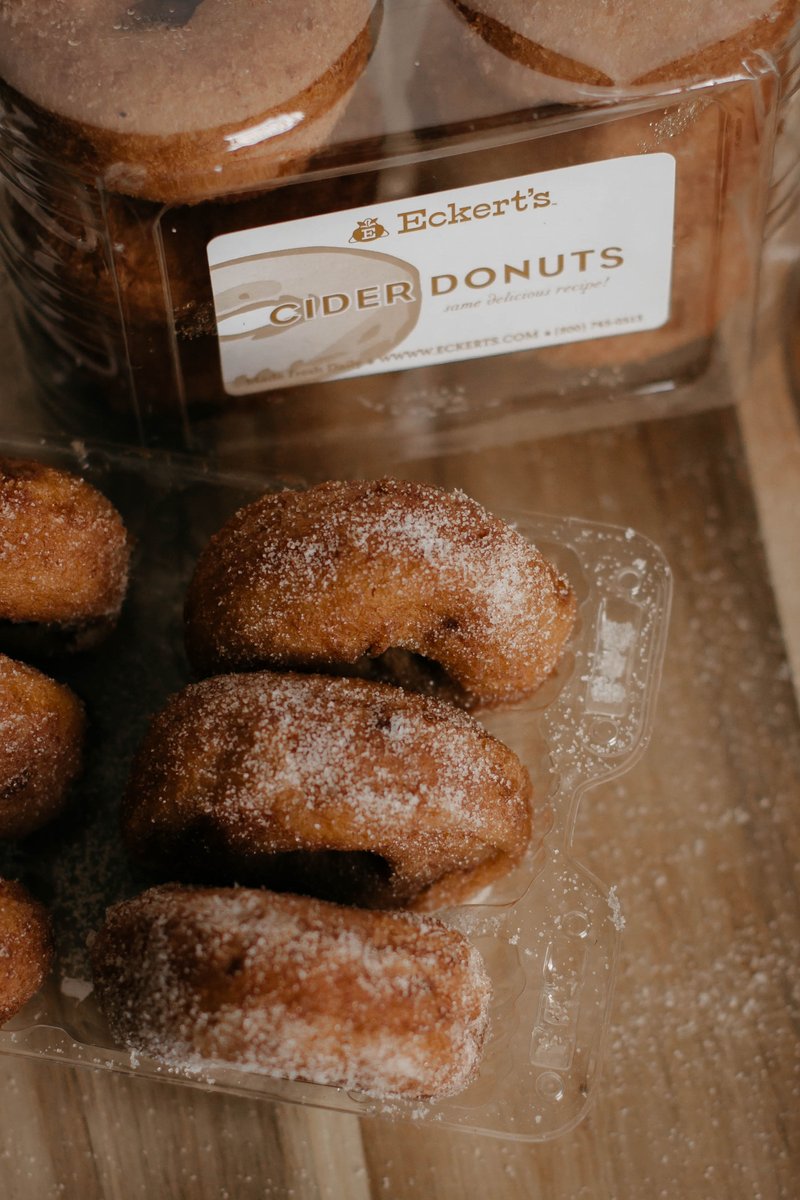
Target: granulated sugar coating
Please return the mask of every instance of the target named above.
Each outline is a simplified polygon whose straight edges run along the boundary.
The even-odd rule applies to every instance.
[[[118,512],[100,492],[78,477],[33,461],[0,458],[0,621],[42,623],[76,631],[82,646],[96,640],[112,626],[120,611],[127,587],[130,551],[126,531]]]
[[[49,921],[45,909],[18,883],[0,879],[0,1026],[8,1020],[40,989],[49,969],[52,953]]]
[[[21,838],[38,829],[59,812],[68,800],[70,788],[81,770],[85,729],[84,707],[70,689],[28,666],[0,654],[0,839]]]
[[[248,882],[373,907],[409,906],[427,910],[458,902],[510,869],[522,857],[530,836],[530,777],[515,754],[471,717],[445,703],[383,684],[350,678],[263,673],[216,677],[185,689],[154,719],[137,758],[127,798],[125,824],[127,844],[146,867],[195,882]]]
[[[732,73],[753,51],[773,49],[788,34],[797,11],[792,0],[672,0],[668,5],[659,0],[469,0],[469,4],[454,0],[463,11],[490,23],[485,32],[510,55],[548,72],[599,86]]]
[[[137,567],[118,631],[105,654],[70,657],[64,669],[75,692],[85,699],[92,722],[79,802],[66,819],[25,842],[0,845],[0,876],[23,879],[52,912],[57,951],[52,982],[0,1038],[3,1050],[135,1072],[141,1078],[178,1076],[214,1090],[314,1104],[362,1115],[398,1116],[525,1138],[548,1137],[578,1116],[596,1089],[599,1060],[584,1053],[603,1029],[611,971],[604,968],[609,941],[616,937],[605,895],[593,892],[579,871],[547,871],[547,854],[531,858],[448,918],[478,949],[492,981],[491,1038],[487,1038],[479,1072],[465,1095],[430,1106],[422,1099],[365,1099],[274,1078],[262,1064],[248,1069],[175,1053],[164,1063],[145,1057],[143,1048],[115,1048],[94,991],[87,938],[102,926],[105,909],[140,893],[153,882],[125,851],[119,829],[119,802],[148,722],[187,681],[181,642],[183,600],[188,579],[213,530],[256,493],[242,481],[176,476],[151,460],[104,464],[95,451],[86,469],[119,506],[138,545]],[[542,826],[574,816],[574,779],[593,779],[598,759],[581,737],[587,676],[594,678],[600,615],[634,623],[637,641],[627,659],[628,715],[616,721],[625,756],[648,723],[648,700],[659,613],[664,610],[663,573],[657,554],[634,535],[563,519],[532,516],[524,511],[514,514],[522,533],[568,574],[581,598],[581,621],[569,654],[533,702],[490,713],[493,733],[514,748],[530,772],[542,801]],[[565,1095],[557,1101],[547,1099],[535,1088],[539,1068],[531,1061],[531,1027],[537,1019],[544,970],[551,971],[553,930],[573,935],[552,920],[574,910],[589,916],[588,967],[580,981],[581,1011],[592,1014],[586,1030],[581,1026],[572,1069],[564,1073]],[[415,1053],[412,1037],[400,1037],[393,1017],[384,1045],[373,1052],[382,1059]],[[635,614],[619,602],[619,580],[629,567],[636,570]],[[410,736],[404,720],[390,712],[385,753]],[[136,991],[148,1009],[152,1004],[146,962]],[[630,933],[635,906],[620,888]],[[160,1040],[166,1050],[186,1043],[165,1033]],[[195,928],[187,936],[191,944],[205,944]],[[446,997],[440,1021],[450,1028]],[[135,963],[136,945],[130,942],[130,963]]]
[[[95,985],[114,1037],[128,1047],[184,1069],[233,1063],[244,1069],[350,1089],[380,1098],[430,1098],[455,1094],[465,1088],[476,1073],[487,1031],[490,987],[480,956],[462,935],[432,919],[398,914],[369,913],[312,900],[243,889],[221,890],[167,887],[153,889],[110,910],[92,948]]]
[[[0,0],[0,78],[17,93],[12,102],[26,111],[25,135],[40,140],[71,168],[100,176],[111,191],[159,202],[193,204],[212,195],[265,182],[303,163],[326,141],[368,56],[372,41],[368,25],[373,0],[338,0],[335,8],[321,0],[309,0],[301,8],[292,0],[242,5],[235,0],[141,0],[111,5],[94,0],[66,5],[60,0]]]
[[[575,621],[576,601],[570,585],[520,534],[459,491],[451,494],[417,483],[387,479],[364,482],[328,482],[305,491],[268,494],[239,511],[211,541],[200,559],[186,599],[186,648],[195,667],[202,672],[263,667],[357,671],[365,658],[374,659],[397,646],[439,664],[458,685],[465,706],[513,701],[532,693],[554,669]]]

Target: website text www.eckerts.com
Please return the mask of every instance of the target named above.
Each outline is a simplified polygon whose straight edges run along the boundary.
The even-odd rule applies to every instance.
[[[543,333],[539,330],[514,332],[499,336],[489,336],[484,338],[405,350],[397,350],[384,355],[377,361],[384,363],[401,362],[423,357],[438,357],[447,356],[523,342],[564,337],[575,337],[582,334],[598,337],[601,331],[610,332],[621,327],[631,327],[641,323],[644,318],[640,313],[635,316],[598,320],[565,326],[554,326]]]
[[[511,343],[539,339],[541,335],[539,331],[535,330],[530,332],[520,332],[512,333],[501,336],[490,336],[483,338],[460,342],[456,342],[407,350],[391,352],[381,357],[380,362],[400,361],[418,357],[444,356],[462,353],[478,349],[484,349]]]

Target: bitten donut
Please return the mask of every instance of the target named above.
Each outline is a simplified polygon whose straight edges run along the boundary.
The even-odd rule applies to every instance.
[[[95,988],[113,1037],[131,1049],[182,1068],[233,1064],[250,1071],[355,1090],[379,1098],[423,1099],[452,1095],[464,1089],[476,1074],[487,1030],[490,985],[477,950],[459,933],[430,918],[360,911],[315,900],[241,889],[219,890],[164,886],[111,908],[91,947]]]
[[[118,512],[105,497],[81,478],[37,462],[0,457],[0,621],[18,625],[33,623],[58,634],[64,647],[79,649],[95,644],[113,627],[120,611],[127,587],[130,554],[127,533]],[[14,632],[3,627],[3,639]]]
[[[262,184],[301,167],[326,142],[369,55],[372,39],[368,24],[373,0],[338,0],[335,6],[316,0],[298,6],[295,0],[172,0],[91,0],[66,6],[58,0],[21,0],[0,4],[0,77],[13,92],[5,99],[13,122],[62,160],[100,178],[108,191],[166,203],[185,204]]]
[[[41,987],[49,971],[52,957],[52,948],[49,918],[43,906],[33,898],[20,883],[0,879],[0,1026],[12,1018]]]
[[[534,691],[556,666],[575,620],[576,598],[567,581],[519,533],[461,493],[448,493],[424,484],[385,479],[366,482],[328,482],[304,491],[267,494],[239,511],[213,539],[201,556],[188,591],[185,610],[187,650],[192,664],[202,673],[265,667],[354,672],[362,662],[397,647],[438,663],[458,686],[465,706],[513,701]]]
[[[252,883],[370,907],[431,909],[458,902],[513,866],[523,854],[530,837],[530,778],[515,754],[466,714],[441,701],[360,679],[260,673],[210,678],[177,694],[151,724],[135,763],[125,807],[124,826],[128,847],[143,864],[174,878],[199,882]]]
[[[32,668],[0,655],[0,839],[20,838],[32,833],[60,812],[68,800],[70,789],[81,770],[85,728],[84,708],[71,690]]]

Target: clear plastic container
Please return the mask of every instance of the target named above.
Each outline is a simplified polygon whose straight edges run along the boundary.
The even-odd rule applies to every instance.
[[[57,966],[47,987],[0,1032],[0,1051],[150,1076],[164,1075],[197,1086],[362,1114],[391,1115],[528,1141],[550,1138],[577,1123],[592,1103],[601,1070],[619,937],[624,921],[615,894],[580,864],[570,847],[582,797],[588,790],[628,769],[644,749],[650,735],[665,643],[671,596],[671,574],[658,548],[635,531],[513,510],[500,512],[569,575],[579,599],[579,622],[558,673],[526,704],[485,714],[485,724],[517,752],[531,771],[535,789],[534,838],[525,862],[470,903],[442,914],[479,946],[493,981],[492,1030],[480,1075],[464,1094],[436,1104],[380,1104],[335,1089],[289,1082],[232,1068],[187,1076],[114,1047],[91,994],[85,938],[101,923],[105,906],[142,889],[150,882],[127,861],[118,831],[118,804],[132,757],[149,716],[189,678],[182,647],[182,601],[199,549],[235,508],[265,488],[264,480],[241,474],[222,476],[159,456],[89,451],[6,443],[3,452],[51,460],[81,472],[118,504],[136,542],[132,585],[119,628],[98,652],[63,663],[63,674],[87,704],[92,740],[79,805],[25,843],[0,850],[0,875],[23,878],[52,909],[57,939]]]
[[[49,408],[67,433],[204,452],[236,466],[300,470],[309,435],[330,444],[354,434],[381,445],[422,426],[450,445],[517,437],[520,431],[605,421],[615,404],[637,415],[719,401],[745,369],[764,226],[784,219],[797,179],[798,147],[785,133],[787,107],[797,76],[797,7],[793,0],[748,0],[693,6],[690,20],[650,0],[615,7],[575,0],[576,20],[550,18],[550,6],[493,0],[467,5],[448,0],[349,0],[326,22],[318,6],[274,5],[276,28],[255,28],[243,5],[142,0],[116,15],[103,6],[56,20],[45,3],[0,19],[0,246],[17,294],[22,337]],[[272,58],[258,73],[267,40]]]

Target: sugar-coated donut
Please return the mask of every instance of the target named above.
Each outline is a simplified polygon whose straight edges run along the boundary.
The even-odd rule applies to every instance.
[[[410,907],[427,911],[460,901],[512,867],[523,854],[530,837],[530,778],[515,754],[469,716],[448,704],[383,684],[356,679],[265,672],[208,679],[175,695],[152,723],[137,758],[127,796],[124,822],[127,845],[142,863],[170,877],[200,882],[251,883],[374,907]]]
[[[772,50],[787,38],[798,17],[797,0],[702,0],[666,5],[660,0],[619,0],[612,6],[605,0],[469,0],[452,0],[483,37],[509,57],[546,75],[596,87],[622,86],[723,77],[737,73],[747,55],[760,49]]]
[[[0,1026],[12,1018],[41,987],[49,971],[52,957],[52,947],[49,918],[43,906],[19,883],[0,879]]]
[[[20,838],[32,833],[60,812],[68,800],[71,787],[81,770],[85,729],[84,711],[80,702],[70,689],[32,668],[0,655],[0,839]]]
[[[126,592],[130,553],[127,534],[118,512],[104,496],[81,478],[38,462],[0,457],[0,620],[18,625],[31,623],[57,630],[75,649],[93,645],[114,627]]]
[[[555,372],[550,387],[584,385],[634,388],[659,379],[693,378],[707,367],[711,338],[756,282],[760,239],[752,237],[754,213],[753,181],[765,173],[762,113],[749,82],[716,90],[684,86],[699,80],[748,80],[750,70],[742,64],[770,54],[786,74],[791,64],[782,61],[800,14],[797,0],[687,0],[669,4],[652,0],[450,0],[472,38],[455,77],[474,93],[474,79],[489,92],[483,102],[487,112],[554,105],[570,106],[575,120],[566,122],[563,107],[557,131],[521,149],[520,168],[539,175],[546,170],[652,154],[670,155],[675,161],[676,181],[669,316],[658,328],[606,330],[607,336],[545,346],[531,353],[531,371]],[[613,103],[614,89],[644,86],[664,93],[663,102],[639,112],[635,104],[606,122],[587,119],[593,105]],[[482,180],[502,174],[495,149],[471,159]],[[470,177],[453,178],[452,169],[442,184],[451,187],[475,182]],[[564,372],[578,373],[571,383]]]
[[[43,145],[60,159],[100,179],[109,191],[179,205],[259,185],[301,167],[327,140],[370,53],[372,37],[368,24],[374,0],[339,0],[335,7],[317,0],[298,6],[295,0],[186,0],[86,1],[67,5],[58,0],[17,0],[0,4],[0,78],[12,91],[5,104],[25,115],[13,119]]]
[[[342,1087],[380,1098],[430,1098],[454,1094],[466,1087],[477,1071],[487,1030],[490,986],[479,954],[464,936],[435,920],[406,914],[366,912],[307,898],[243,889],[199,889],[174,886],[156,888],[110,909],[92,944],[93,975],[99,1001],[114,1038],[130,1048],[180,1067],[229,1064],[280,1077]]]
[[[413,482],[384,479],[378,481],[328,482],[301,492],[284,491],[265,495],[239,511],[211,541],[199,559],[186,599],[186,646],[192,664],[203,673],[264,667],[349,671],[397,646],[439,664],[457,684],[467,705],[515,701],[535,690],[555,667],[575,620],[576,600],[568,583],[521,534],[464,495]]]
[[[37,197],[9,192],[5,199],[8,237],[13,255],[21,265],[34,258],[44,288],[55,291],[88,321],[117,327],[121,306],[128,326],[164,323],[169,310],[178,326],[188,317],[196,314],[200,294],[207,287],[208,267],[199,254],[187,255],[181,274],[170,274],[168,290],[162,272],[157,239],[160,205],[118,196],[107,197],[103,213],[114,257],[107,250],[104,235],[76,213],[70,221],[61,219],[70,234],[49,218],[47,210]],[[193,210],[201,227],[208,208],[202,207]]]

